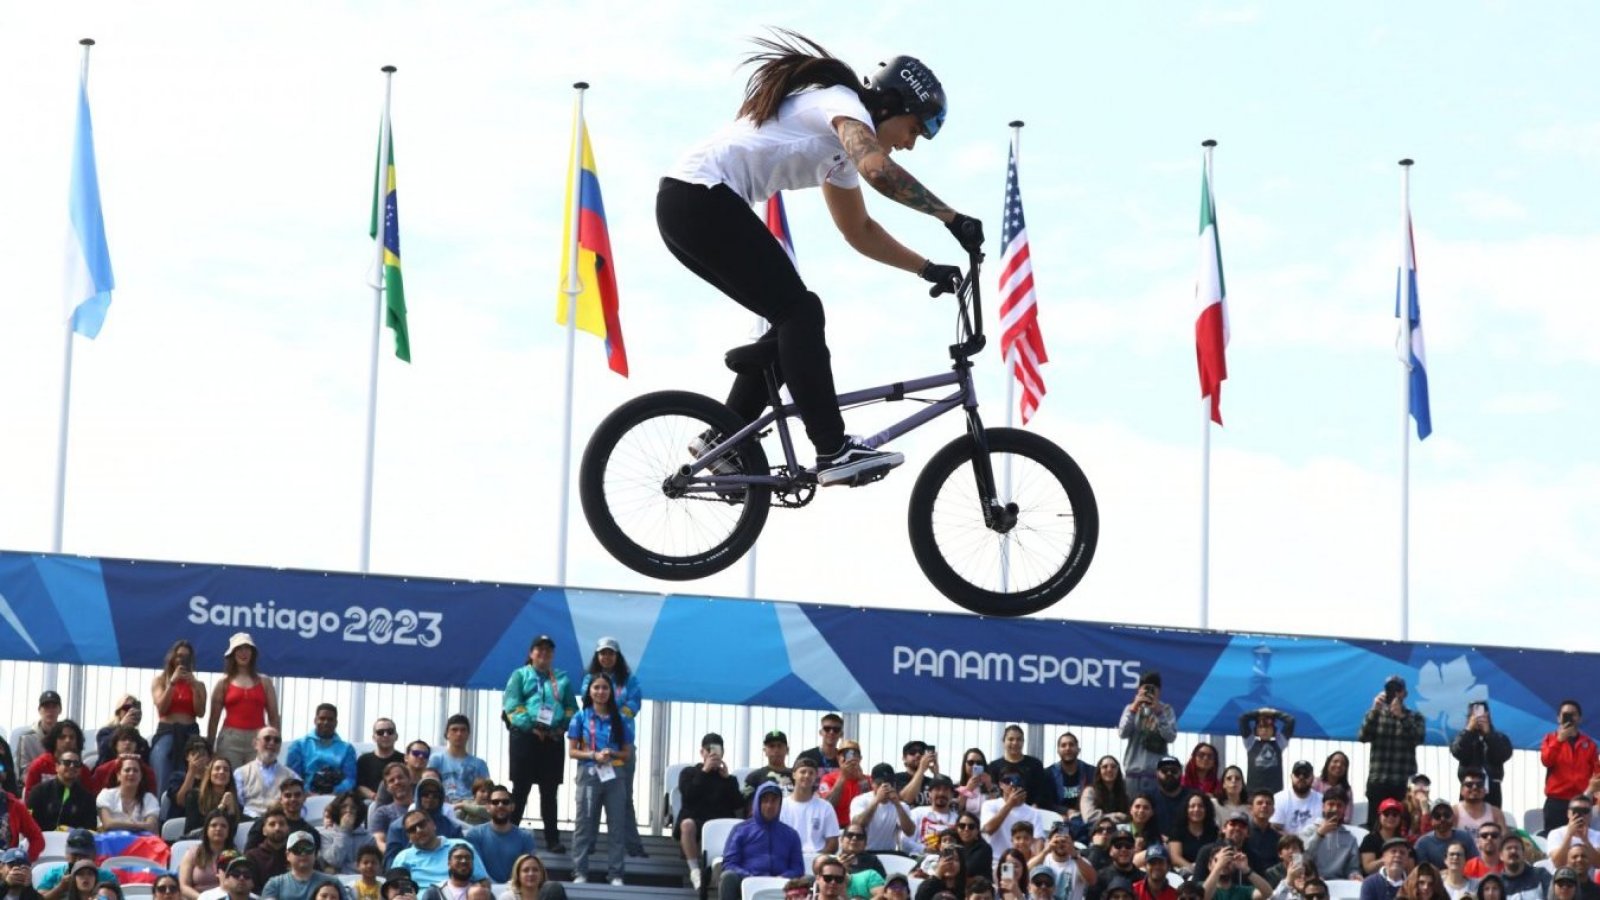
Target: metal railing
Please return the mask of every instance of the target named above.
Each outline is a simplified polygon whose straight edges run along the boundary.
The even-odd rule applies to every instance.
[[[447,716],[462,711],[474,721],[472,752],[484,759],[497,779],[508,776],[507,739],[500,721],[500,692],[399,684],[360,683],[306,678],[276,678],[283,728],[287,741],[310,732],[315,705],[330,701],[341,710],[340,734],[353,743],[370,741],[371,722],[381,716],[395,721],[403,744],[419,738],[440,745]],[[636,804],[642,829],[659,830],[668,765],[698,761],[701,736],[713,731],[725,738],[729,763],[735,767],[762,766],[761,738],[772,729],[787,733],[791,759],[819,742],[818,721],[824,711],[677,702],[647,701],[636,722]],[[0,661],[0,723],[6,734],[35,720],[37,697],[48,686],[61,690],[66,706],[63,714],[77,720],[90,737],[109,720],[120,696],[131,694],[144,701],[148,717],[140,729],[148,736],[154,732],[149,686],[156,670],[90,666],[70,667],[23,661]],[[1001,729],[1009,720],[875,714],[846,714],[846,734],[861,743],[866,760],[901,766],[900,748],[913,738],[937,746],[947,772],[956,770],[963,751],[976,746],[992,759],[999,753]],[[1055,760],[1055,740],[1068,729],[1079,737],[1082,757],[1092,762],[1105,754],[1122,758],[1124,742],[1111,727],[1024,722],[1028,752],[1049,763]],[[1542,807],[1544,770],[1535,750],[1515,752],[1503,784],[1504,808],[1519,821],[1526,810]],[[1325,758],[1336,749],[1348,754],[1352,764],[1350,778],[1360,802],[1367,769],[1366,747],[1353,741],[1295,740],[1288,746],[1288,760],[1308,759],[1320,770]],[[1419,768],[1435,781],[1434,796],[1456,797],[1456,764],[1445,746],[1419,748]],[[1204,735],[1181,732],[1170,748],[1173,755],[1184,760]],[[1229,736],[1217,742],[1224,760],[1243,761],[1243,740]],[[563,820],[572,821],[573,790],[562,791]],[[365,722],[349,721],[353,710],[364,710]],[[198,673],[208,685],[221,673]]]

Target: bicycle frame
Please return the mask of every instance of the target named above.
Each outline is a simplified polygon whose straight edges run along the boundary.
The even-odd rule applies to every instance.
[[[968,431],[979,449],[974,458],[974,471],[980,495],[991,512],[999,510],[983,424],[978,414],[978,403],[969,359],[985,346],[978,278],[982,253],[970,254],[969,270],[955,291],[958,301],[958,342],[948,348],[954,365],[946,373],[840,394],[836,402],[842,408],[877,402],[900,401],[909,395],[955,385],[955,392],[927,402],[927,406],[862,440],[867,446],[878,448],[957,408],[965,409]],[[789,423],[799,415],[795,403],[782,403],[772,368],[765,371],[771,405],[768,411],[733,434],[724,438],[677,474],[677,488],[684,493],[718,494],[739,486],[762,487],[782,490],[814,483],[814,471],[799,464]],[[775,424],[784,453],[785,474],[749,474],[727,475],[703,474],[724,453]]]

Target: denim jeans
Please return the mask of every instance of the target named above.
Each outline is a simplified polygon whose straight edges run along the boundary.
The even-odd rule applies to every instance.
[[[604,809],[608,830],[607,878],[623,878],[626,854],[627,786],[619,772],[616,778],[602,784],[592,765],[584,765],[577,780],[577,806],[573,855],[574,873],[587,877],[589,873],[588,861],[596,843],[601,813]]]

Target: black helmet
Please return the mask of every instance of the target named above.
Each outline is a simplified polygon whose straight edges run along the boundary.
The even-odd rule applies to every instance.
[[[925,136],[931,138],[937,134],[946,116],[947,102],[940,81],[922,62],[912,56],[900,55],[881,65],[881,68],[866,81],[867,86],[880,94],[882,106],[887,109],[886,117],[909,113],[916,115],[920,122]]]

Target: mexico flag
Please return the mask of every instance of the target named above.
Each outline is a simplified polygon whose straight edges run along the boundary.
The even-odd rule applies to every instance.
[[[1198,312],[1195,328],[1197,357],[1201,396],[1211,398],[1211,420],[1221,426],[1220,401],[1221,384],[1227,377],[1225,350],[1229,337],[1229,330],[1225,288],[1217,222],[1207,167],[1203,169],[1200,223],[1200,264],[1195,296]]]

